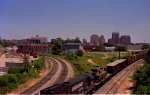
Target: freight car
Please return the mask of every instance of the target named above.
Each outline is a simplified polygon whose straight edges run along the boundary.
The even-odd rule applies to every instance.
[[[118,60],[108,64],[107,67],[107,73],[114,74],[116,74],[117,73],[125,67],[126,67],[127,61],[126,59],[120,59],[122,60]]]
[[[145,57],[145,53],[144,52],[140,52],[138,53],[133,56],[128,57],[124,59],[118,60],[114,62],[110,63],[107,65],[107,69],[102,68],[97,66],[92,69],[92,72],[94,73],[88,73],[75,78],[61,84],[57,84],[53,86],[47,88],[40,91],[40,94],[85,94],[92,93],[92,91],[93,91],[98,87],[99,87],[109,80],[112,77],[127,66],[131,64],[136,61]]]

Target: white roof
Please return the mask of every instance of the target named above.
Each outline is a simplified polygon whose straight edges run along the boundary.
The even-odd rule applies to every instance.
[[[127,59],[119,59],[121,60],[117,60],[113,62],[108,64],[107,66],[114,66],[120,63],[125,61]]]

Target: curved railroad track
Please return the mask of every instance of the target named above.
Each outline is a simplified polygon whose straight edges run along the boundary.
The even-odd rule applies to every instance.
[[[49,59],[53,62],[53,66],[50,72],[44,77],[42,78],[44,79],[42,79],[36,84],[24,91],[22,94],[31,94],[38,89],[44,84],[50,80],[55,74],[58,68],[58,63],[52,58]]]
[[[120,83],[116,85],[115,82],[113,85],[107,92],[106,94],[117,94],[117,91],[122,84],[129,75],[130,75],[132,71],[136,69],[139,65],[135,64],[134,65],[127,69],[127,70],[124,74],[123,73],[121,77],[120,75],[120,77],[117,81],[117,82],[121,82]]]
[[[65,80],[67,76],[68,71],[67,66],[63,61],[58,58],[53,58],[57,60],[61,63],[61,64],[63,68],[62,67],[62,71],[59,77],[55,83],[53,84],[56,84],[63,83]]]

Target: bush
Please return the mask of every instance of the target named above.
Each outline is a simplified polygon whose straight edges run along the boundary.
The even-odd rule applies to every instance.
[[[11,74],[19,73],[23,73],[24,72],[24,68],[22,67],[12,67],[8,69],[8,73]]]
[[[127,48],[124,46],[117,46],[115,50],[118,51],[127,51]]]
[[[36,78],[38,76],[37,69],[36,68],[32,68],[28,71],[30,72],[28,73],[30,77]]]
[[[5,76],[1,76],[0,79],[0,87],[5,87],[9,85],[7,84],[9,84],[7,75],[3,75]]]
[[[78,50],[76,53],[76,55],[81,57],[82,55],[83,57],[83,51],[82,50]]]
[[[6,87],[7,91],[10,91],[17,88],[18,85],[16,84],[8,84],[10,85]]]
[[[28,72],[27,73],[24,69],[24,67],[13,67],[8,69],[9,74],[1,76],[0,77],[0,94],[4,94],[9,91],[14,89],[17,88],[18,85],[26,82],[30,77],[34,77],[34,78],[38,76],[38,73],[36,71],[41,69],[45,66],[44,61],[42,58],[38,58],[40,59],[34,60],[33,65],[34,63],[34,68],[30,68]]]
[[[150,94],[150,89],[149,91],[150,87],[150,66],[149,62],[150,54],[150,49],[147,53],[146,58],[145,62],[146,60],[146,64],[144,64],[144,66],[139,69],[135,72],[134,73],[132,77],[133,80],[136,81],[137,84],[136,85],[134,89],[134,93],[139,94]]]
[[[16,84],[17,83],[17,79],[15,75],[14,74],[10,74],[9,76],[8,74],[8,82],[11,83],[15,83]]]
[[[71,51],[69,51],[69,53],[68,51],[66,55],[67,59],[72,60],[73,60],[77,59],[77,55]]]
[[[17,83],[20,84],[26,82],[28,80],[29,76],[27,72],[22,73],[24,74],[20,74],[16,73],[15,75],[17,78]]]
[[[145,59],[147,64],[150,64],[150,49],[149,49],[146,55],[146,58]]]
[[[45,67],[45,63],[43,62],[42,58],[40,58],[38,59],[33,61],[34,68],[37,68],[35,69],[40,70],[44,67]]]
[[[114,56],[109,57],[107,59],[107,63],[109,63],[114,62],[117,58]]]

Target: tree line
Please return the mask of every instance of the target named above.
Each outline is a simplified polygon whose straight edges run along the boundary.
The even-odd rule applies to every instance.
[[[144,66],[139,69],[135,72],[134,72],[133,76],[133,80],[136,81],[136,87],[135,85],[133,93],[138,94],[150,94],[150,48],[147,53],[145,58],[145,62]]]

